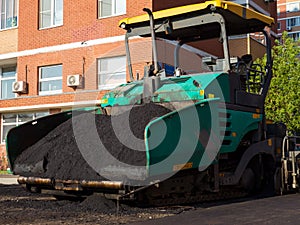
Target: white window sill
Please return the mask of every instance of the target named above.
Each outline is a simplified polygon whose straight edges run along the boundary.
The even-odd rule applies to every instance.
[[[63,93],[62,90],[59,90],[55,91],[44,91],[40,92],[42,91],[39,92],[39,96],[54,95],[61,94]]]
[[[113,89],[118,86],[122,84],[125,84],[123,83],[118,83],[120,84],[106,85],[99,85],[98,89],[101,90],[109,90]]]
[[[125,15],[126,15],[126,12],[118,14],[113,14],[108,16],[98,17],[98,19],[104,19],[114,17]]]
[[[12,27],[0,29],[0,33],[2,31],[12,30],[13,29],[17,29],[18,27],[19,26],[16,26]]]
[[[48,29],[55,28],[63,26],[63,24],[59,24],[61,25],[54,25],[47,27],[40,27],[39,30],[43,30]]]

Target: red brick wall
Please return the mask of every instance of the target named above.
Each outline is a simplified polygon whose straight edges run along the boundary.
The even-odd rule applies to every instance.
[[[0,108],[29,106],[38,107],[39,105],[94,100],[101,98],[105,91],[98,91],[97,80],[97,58],[121,55],[125,55],[124,41],[122,42],[76,48],[68,50],[44,53],[38,53],[18,58],[18,80],[26,80],[29,85],[27,94],[20,94],[17,99],[5,100],[0,100]],[[93,0],[79,1],[81,0],[68,1],[64,1],[63,25],[61,26],[39,30],[38,20],[39,18],[38,11],[39,0],[34,0],[29,3],[27,0],[19,0],[19,25],[17,30],[19,38],[18,43],[18,50],[20,51],[60,45],[65,44],[122,35],[125,33],[118,25],[119,20],[126,17],[135,16],[144,13],[142,10],[145,6],[152,9],[152,1],[144,0],[127,0],[127,15],[115,16],[101,19],[97,19],[97,1]],[[44,96],[39,96],[38,89],[38,70],[39,66],[53,65],[54,64],[63,64],[63,94]],[[74,74],[83,74],[84,71],[84,87],[76,90],[67,86],[66,81],[67,75]],[[6,162],[1,159],[6,156],[5,145],[0,145],[0,167],[6,168]],[[54,107],[49,109],[50,113],[60,112],[61,108]]]
[[[195,4],[203,2],[205,2],[205,0],[179,0],[175,1],[165,0],[155,0],[157,1],[153,1],[153,11],[157,11],[159,10],[166,9],[179,6],[187,5],[191,4]]]
[[[19,39],[19,50],[23,50],[34,49],[43,47],[75,42],[121,35],[126,32],[118,27],[118,21],[122,18],[141,14],[144,7],[152,8],[151,1],[143,0],[127,0],[127,13],[126,15],[97,19],[97,1],[93,0],[81,1],[64,1],[64,21],[62,26],[40,30],[38,28],[38,0],[32,1],[30,5],[26,0],[20,0],[19,7],[20,11],[19,20],[19,34],[22,38]],[[18,58],[18,80],[27,80],[29,85],[28,94],[22,94],[21,97],[28,96],[38,96],[38,67],[48,65],[59,64],[63,64],[63,93],[73,92],[74,90],[66,85],[66,81],[67,75],[74,74],[84,74],[85,78],[85,84],[83,90],[97,90],[97,66],[96,59],[102,57],[125,55],[124,44],[119,42],[102,45],[91,46],[56,52],[31,55]],[[69,101],[68,95],[40,97],[28,103],[31,104],[38,104],[40,99],[41,103],[45,104],[49,102],[65,102]],[[15,104],[27,104],[25,100],[14,100],[10,101],[0,102],[0,107],[11,106]]]
[[[97,83],[96,68],[97,70],[96,60],[97,58],[110,56],[125,55],[124,42],[117,42],[119,43],[114,43],[102,45],[92,46],[81,48],[76,48],[68,50],[49,53],[39,54],[28,56],[18,58],[18,80],[26,80],[26,76],[29,84],[29,93],[21,96],[34,96],[38,95],[38,67],[43,66],[58,64],[63,64],[63,92],[73,92],[74,90],[66,85],[67,75],[76,74],[83,74],[84,71],[85,79],[85,85],[84,90],[93,90],[97,89]]]
[[[0,107],[16,107],[29,106],[33,106],[45,104],[66,103],[72,102],[76,103],[76,101],[82,100],[80,101],[96,100],[102,97],[103,93],[105,93],[105,91],[99,91],[95,90],[94,92],[87,92],[79,91],[71,93],[66,93],[54,95],[42,96],[35,96],[19,98],[18,99],[2,100],[0,102]],[[19,111],[25,111],[21,109],[20,109]],[[97,95],[97,97],[96,98],[93,96]],[[35,110],[37,109],[33,109],[31,110]]]
[[[120,19],[130,16],[134,16],[143,13],[142,8],[147,7],[152,8],[151,1],[143,0],[127,0],[127,15],[110,17],[101,19],[97,19],[97,0],[87,0],[83,1],[79,0],[71,1],[64,1],[64,18],[63,25],[58,27],[39,30],[38,19],[38,11],[39,0],[32,0],[29,5],[27,0],[19,0],[19,36],[23,38],[19,38],[19,50],[33,49],[46,46],[50,46],[65,43],[77,42],[101,38],[112,36],[116,36],[124,34],[124,31],[117,26]]]
[[[277,33],[277,1],[271,2],[267,2],[259,0],[254,0],[255,3],[261,7],[261,8],[270,13],[270,16],[274,18],[275,22],[274,20],[274,25],[272,27],[273,32]]]
[[[0,33],[0,43],[2,43],[0,46],[0,54],[9,53],[9,52],[13,52],[17,51],[18,39],[18,29],[9,29],[7,30],[2,30]]]
[[[229,40],[229,48],[230,54],[231,56],[240,57],[245,54],[247,54],[247,39],[246,37],[244,38]]]

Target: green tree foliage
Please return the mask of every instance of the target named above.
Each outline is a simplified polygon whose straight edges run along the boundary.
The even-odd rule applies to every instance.
[[[272,49],[273,65],[273,77],[271,83],[270,89],[267,97],[265,106],[266,114],[267,119],[270,119],[276,122],[281,122],[285,123],[290,131],[300,131],[300,57],[300,42],[296,42],[291,39],[287,34],[287,32],[283,32],[281,41],[276,41],[276,43]],[[256,60],[260,63],[264,63],[266,61],[266,57]]]

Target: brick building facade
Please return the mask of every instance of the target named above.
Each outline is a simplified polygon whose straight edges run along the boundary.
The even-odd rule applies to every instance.
[[[117,26],[120,19],[141,14],[144,7],[150,8],[154,11],[171,7],[202,2],[198,0],[181,0],[177,1],[159,0],[126,0],[122,1],[112,0],[87,0],[83,1],[43,0],[26,0],[2,1],[0,7],[5,13],[1,20],[0,35],[0,42],[6,44],[0,45],[0,94],[0,112],[1,124],[0,135],[1,139],[0,150],[0,169],[5,169],[7,165],[5,149],[5,138],[8,130],[25,122],[45,115],[71,109],[72,107],[89,106],[97,104],[105,91],[120,83],[127,82],[124,41],[124,31]],[[254,3],[262,1],[236,1],[236,2],[252,7],[268,15],[273,15],[276,10],[275,3]],[[231,40],[234,46],[231,50],[237,55],[245,54],[252,49],[248,46],[252,41]],[[145,56],[151,57],[151,48],[145,48],[142,41],[134,46],[143,49],[142,55],[136,55],[137,59],[144,63],[149,59]],[[70,87],[67,80],[70,75],[80,75],[81,84],[77,87]],[[161,61],[168,61],[168,56],[173,51],[165,46]],[[261,47],[261,43],[256,41],[252,48]],[[13,82],[20,82],[18,86],[12,87]],[[187,63],[191,62],[189,57],[182,57],[188,59]],[[135,74],[143,72],[136,69]],[[199,57],[195,53],[193,57]],[[111,80],[111,74],[115,74]],[[141,56],[146,58],[141,60]]]
[[[280,35],[285,31],[287,31],[289,36],[293,38],[295,40],[299,40],[300,38],[300,0],[278,0],[277,3],[278,22],[277,24],[278,34]]]

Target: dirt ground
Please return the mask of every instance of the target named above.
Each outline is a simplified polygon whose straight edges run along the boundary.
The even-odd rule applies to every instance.
[[[119,209],[113,202],[107,201],[100,196],[91,196],[82,201],[57,200],[53,197],[48,195],[34,194],[28,192],[18,185],[0,185],[0,224],[30,224],[34,225],[39,224],[84,224],[126,224],[134,222],[143,221],[175,215],[180,213],[190,208],[182,207],[147,208],[130,207],[125,205],[120,205]]]

